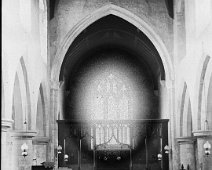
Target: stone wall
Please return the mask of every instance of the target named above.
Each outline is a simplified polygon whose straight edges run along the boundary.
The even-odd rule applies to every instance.
[[[155,32],[159,35],[163,42],[166,46],[171,56],[173,52],[173,36],[172,38],[173,30],[173,26],[172,19],[168,15],[167,9],[164,0],[152,0],[144,1],[132,0],[130,1],[126,0],[122,1],[108,0],[91,0],[87,1],[83,0],[77,0],[71,1],[61,0],[56,7],[54,18],[50,22],[50,34],[51,38],[50,42],[51,50],[51,64],[54,59],[54,56],[57,50],[58,45],[64,41],[64,38],[71,29],[78,23],[87,16],[98,10],[106,5],[113,4],[120,7],[125,9],[139,17],[145,22],[152,27]]]

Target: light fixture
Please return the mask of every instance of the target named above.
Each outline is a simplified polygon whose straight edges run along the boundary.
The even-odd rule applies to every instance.
[[[25,143],[24,142],[21,146],[22,154],[22,156],[26,157],[28,154],[27,149],[28,151],[28,145]],[[26,127],[26,133],[27,131],[27,126],[26,117],[26,113],[25,115],[25,119],[24,123]]]
[[[169,154],[169,151],[170,149],[168,145],[167,144],[164,148],[166,154]]]
[[[57,149],[57,153],[60,154],[61,154],[62,150],[62,146],[60,145],[58,145]]]
[[[27,149],[28,151],[28,145],[26,143],[26,142],[22,144],[21,147],[22,152],[22,156],[26,157],[28,154]],[[26,107],[25,110],[25,119],[24,123],[26,130],[27,133],[27,126],[26,115],[27,111],[26,113]]]
[[[28,151],[28,146],[25,142],[24,144],[22,144],[21,148],[22,152],[22,156],[26,157],[28,154],[27,149]]]
[[[67,162],[69,157],[66,153],[64,156],[64,161]]]
[[[162,159],[162,154],[160,153],[156,156],[158,157],[158,161],[161,161]]]
[[[207,141],[206,142],[203,146],[203,147],[205,150],[205,155],[208,156],[210,155],[211,144]]]

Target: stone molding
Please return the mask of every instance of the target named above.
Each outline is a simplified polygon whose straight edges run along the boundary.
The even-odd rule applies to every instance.
[[[13,120],[7,119],[2,119],[1,122],[1,127],[2,125],[1,130],[5,132],[9,130],[7,129],[10,129],[12,126],[14,122]]]
[[[196,140],[196,138],[194,137],[180,137],[176,139],[178,140],[177,141],[180,145],[185,144],[193,144]]]
[[[174,80],[174,76],[173,65],[171,58],[167,49],[160,36],[154,31],[150,25],[150,23],[147,23],[141,18],[127,10],[118,6],[111,4],[109,4],[102,7],[90,14],[85,17],[81,20],[74,26],[72,28],[67,34],[62,41],[62,42],[59,46],[55,55],[51,71],[51,78],[54,79],[58,80],[61,66],[64,59],[66,53],[68,49],[77,36],[85,29],[90,25],[99,19],[108,15],[111,14],[115,15],[127,21],[138,28],[140,30],[149,38],[156,48],[160,56],[163,63],[166,74],[167,75],[166,80]]]
[[[197,131],[194,131],[193,134],[196,138],[212,138],[212,130],[201,130]]]
[[[36,136],[37,132],[35,131],[12,131],[11,133],[11,137],[13,137],[19,139],[30,139]]]
[[[50,138],[49,137],[45,137],[37,136],[32,139],[32,144],[35,145],[45,145],[49,143],[50,142]]]
[[[58,90],[60,86],[60,82],[55,80],[50,80],[50,83],[51,89]]]

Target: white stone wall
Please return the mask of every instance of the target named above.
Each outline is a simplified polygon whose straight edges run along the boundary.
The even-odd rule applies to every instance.
[[[3,122],[12,121],[12,110],[15,78],[16,72],[21,83],[20,87],[21,93],[21,105],[24,116],[26,111],[26,113],[31,113],[31,120],[26,116],[27,122],[31,122],[31,130],[36,131],[36,122],[37,106],[39,91],[39,87],[41,83],[45,86],[46,82],[48,81],[47,74],[47,11],[45,1],[31,0],[3,0],[2,3],[2,78],[2,87],[4,91],[3,101],[4,107],[2,115],[2,129],[5,129],[2,142],[2,147],[4,148],[4,152],[2,152],[2,169],[17,169],[24,168],[21,166],[16,166],[14,165],[24,164],[24,159],[22,159],[20,146],[23,144],[24,140],[20,137],[18,146],[16,145],[17,141],[11,136],[15,131],[11,129],[12,123],[5,125],[5,123]],[[32,163],[32,138],[26,141],[29,143],[29,155],[28,164],[25,168],[29,169]],[[44,93],[47,93],[48,88],[44,88]],[[25,88],[29,87],[28,92]],[[12,154],[16,152],[16,156]],[[23,62],[25,66],[23,68]]]
[[[186,48],[186,52],[185,56],[175,56],[175,65],[176,71],[175,69],[176,79],[176,89],[175,87],[176,95],[176,110],[178,115],[180,108],[179,104],[182,99],[182,90],[184,81],[187,84],[189,96],[191,101],[192,114],[193,120],[193,130],[198,130],[197,123],[198,122],[197,118],[198,106],[200,101],[198,100],[200,81],[201,74],[203,71],[205,69],[205,76],[204,87],[205,95],[207,96],[209,86],[211,71],[211,60],[210,58],[206,68],[203,69],[203,65],[208,55],[211,59],[212,55],[212,21],[211,17],[212,13],[212,3],[210,0],[206,5],[206,2],[202,3],[198,1],[185,1],[185,7],[186,13],[185,11],[186,24],[185,22],[186,27],[185,32],[186,30],[186,41],[184,45]],[[208,6],[206,11],[203,10],[204,6]],[[182,42],[178,41],[179,42],[175,42],[175,46]],[[203,107],[206,103],[202,103]],[[207,100],[206,98],[201,100]],[[177,51],[176,53],[181,54]],[[205,126],[202,126],[201,129],[203,128]]]
[[[175,1],[176,4],[175,9],[174,34],[175,38],[174,42],[175,78],[175,107],[176,121],[177,137],[180,137],[179,147],[178,164],[184,164],[185,168],[189,163],[193,168],[200,169],[210,169],[212,165],[209,163],[212,161],[211,157],[204,156],[203,145],[207,140],[211,141],[211,129],[207,129],[207,125],[205,124],[205,120],[211,123],[211,117],[206,116],[207,114],[207,104],[212,99],[206,96],[210,93],[209,86],[210,81],[211,83],[212,67],[211,61],[212,55],[212,5],[212,1],[207,0],[203,2],[190,0],[185,0],[181,1]],[[187,105],[188,100],[190,100],[192,121],[187,121],[189,111],[185,111],[181,114],[182,111]],[[187,87],[185,100],[183,100],[183,87],[185,83]],[[186,132],[191,126],[193,135],[185,133],[180,133],[180,131]],[[182,32],[181,28],[184,28],[185,34],[185,40],[180,38]],[[181,44],[185,49],[184,54],[179,47]],[[185,149],[190,142],[190,148],[194,147],[192,150]],[[187,153],[187,160],[181,157]],[[182,20],[182,15],[184,15],[185,20]],[[192,153],[196,149],[197,154]],[[182,8],[184,8],[184,13],[182,12]],[[191,138],[194,134],[195,138]],[[190,162],[194,162],[192,166]],[[196,135],[197,132],[200,135]],[[193,142],[194,140],[198,143]]]

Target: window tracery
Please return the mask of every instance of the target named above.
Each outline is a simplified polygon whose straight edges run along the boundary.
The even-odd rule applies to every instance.
[[[100,120],[101,122],[110,121],[114,122],[112,125],[103,123],[96,125],[95,135],[96,137],[96,145],[107,143],[109,145],[113,145],[121,143],[124,144],[130,144],[130,130],[129,125],[125,124],[118,123],[119,120],[126,120],[130,119],[129,107],[130,101],[130,90],[129,88],[120,77],[111,73],[101,79],[96,83],[96,87],[94,90],[94,96],[93,105],[95,108],[93,109],[92,118],[94,120]]]

